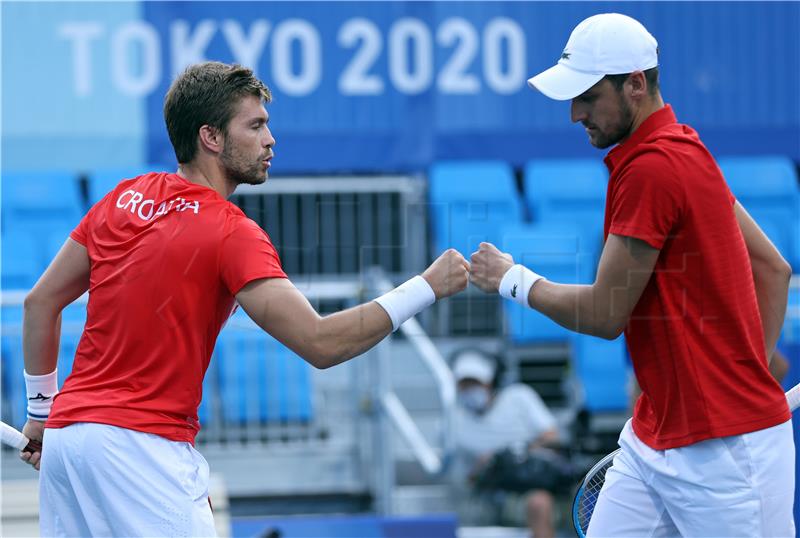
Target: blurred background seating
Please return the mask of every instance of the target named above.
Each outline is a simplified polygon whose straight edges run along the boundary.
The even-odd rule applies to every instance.
[[[19,427],[26,420],[22,378],[22,301],[85,212],[123,180],[145,172],[177,169],[162,121],[163,94],[174,74],[193,56],[252,64],[274,92],[271,128],[277,140],[273,177],[262,186],[241,186],[230,199],[272,236],[287,274],[322,314],[373,298],[387,282],[396,284],[421,271],[442,249],[454,247],[468,257],[482,241],[491,241],[552,281],[591,284],[602,249],[607,170],[580,128],[570,124],[568,104],[551,102],[526,88],[526,77],[553,62],[574,25],[600,5],[496,2],[351,4],[269,3],[269,9],[251,4],[132,2],[105,6],[92,3],[12,3],[3,6],[4,46],[2,196],[0,214],[2,298],[2,419]],[[455,537],[454,506],[443,477],[453,449],[448,432],[453,404],[446,355],[463,346],[477,346],[503,357],[506,382],[532,386],[556,417],[561,438],[590,457],[610,451],[628,414],[628,363],[623,338],[607,341],[571,333],[538,313],[472,289],[422,313],[412,332],[400,331],[363,357],[329,370],[316,371],[237,311],[221,333],[204,382],[197,444],[223,483],[232,518],[221,532],[246,537],[277,529],[287,538],[323,529],[330,535],[398,536],[401,532]],[[660,40],[663,61],[662,91],[681,119],[697,129],[719,163],[732,192],[756,220],[795,270],[780,346],[791,362],[785,386],[800,382],[800,118],[800,35],[797,31],[800,3],[631,3],[612,6],[641,20]],[[64,311],[59,360],[59,380],[68,376],[86,317],[84,296]],[[5,503],[14,481],[36,477],[4,448],[2,468]],[[480,529],[458,529],[459,538],[481,537]],[[493,528],[490,536],[526,535]],[[737,40],[747,30],[747,49]],[[4,509],[3,534],[10,533]]]

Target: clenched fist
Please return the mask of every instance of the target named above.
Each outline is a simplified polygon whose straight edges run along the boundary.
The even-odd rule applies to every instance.
[[[479,250],[472,254],[471,259],[470,281],[483,291],[489,293],[497,293],[502,279],[505,273],[515,264],[511,255],[500,251],[491,243],[483,242],[479,245]]]
[[[422,273],[422,277],[426,280],[433,290],[437,300],[443,298],[448,297],[465,289],[469,281],[469,277],[470,265],[459,252],[451,248],[443,253]]]

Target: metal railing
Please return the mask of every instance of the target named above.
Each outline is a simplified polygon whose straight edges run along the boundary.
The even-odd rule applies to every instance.
[[[446,462],[453,449],[453,415],[456,401],[455,382],[451,371],[445,360],[417,320],[413,318],[406,321],[399,329],[417,353],[434,380],[441,409],[441,428],[437,450],[425,437],[389,383],[389,348],[391,337],[377,346],[377,360],[372,363],[371,373],[373,377],[373,398],[378,408],[378,421],[373,430],[373,452],[376,456],[375,477],[376,512],[390,515],[392,508],[392,497],[395,485],[394,460],[389,426],[391,425],[409,447],[413,456],[425,472],[433,476],[439,475],[445,470]],[[391,290],[393,285],[378,267],[368,274],[375,296]]]
[[[437,453],[425,439],[406,409],[392,390],[385,390],[381,395],[381,403],[388,417],[409,446],[418,461],[426,472],[434,476],[443,470],[443,455],[449,454],[453,445],[452,414],[456,401],[455,382],[452,372],[445,360],[417,320],[413,318],[405,322],[399,329],[412,345],[435,380],[440,405],[443,411],[443,422],[440,440],[441,451]],[[379,288],[383,294],[392,288],[391,283],[384,277],[380,281]]]
[[[374,265],[393,275],[421,271],[427,264],[427,223],[426,182],[419,176],[385,176],[363,177],[342,176],[338,177],[309,177],[273,178],[260,186],[241,185],[229,199],[269,233],[280,254],[284,269],[290,275],[350,275],[355,277]]]

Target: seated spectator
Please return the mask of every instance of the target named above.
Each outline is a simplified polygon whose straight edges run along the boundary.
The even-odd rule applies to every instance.
[[[539,466],[520,468],[520,474],[514,477],[514,465],[518,462],[530,463],[531,451],[558,441],[555,419],[536,392],[527,385],[516,383],[498,390],[499,361],[481,350],[468,349],[457,352],[453,365],[454,376],[457,382],[458,408],[455,419],[456,456],[453,471],[461,522],[467,525],[502,525],[527,526],[536,538],[554,537],[554,493],[543,487],[525,490],[525,484],[536,484],[539,476],[546,482],[552,473],[535,471]]]

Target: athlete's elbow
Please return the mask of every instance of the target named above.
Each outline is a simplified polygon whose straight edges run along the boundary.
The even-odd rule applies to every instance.
[[[324,370],[331,367],[334,363],[331,356],[323,350],[315,349],[303,353],[303,358],[313,367],[320,370]]]
[[[781,256],[779,261],[776,262],[775,266],[775,270],[776,274],[782,283],[789,283],[793,274],[791,265]]]
[[[788,284],[792,275],[792,267],[781,254],[775,251],[774,256],[769,257],[751,259],[751,264],[754,275],[757,280],[767,281],[771,280],[784,284]]]
[[[611,341],[615,340],[621,336],[623,332],[623,329],[616,329],[614,330],[608,331],[601,335],[601,338]]]
[[[342,353],[329,343],[321,342],[313,342],[302,356],[316,369],[324,370],[336,365],[346,360]]]
[[[311,359],[307,358],[307,362],[312,365],[315,369],[320,370],[325,370],[329,368],[335,364],[330,361],[323,359]]]
[[[612,340],[616,340],[624,331],[626,323],[616,320],[609,320],[609,322],[604,324],[595,334],[595,336],[611,341]]]
[[[35,287],[34,289],[27,293],[23,302],[23,308],[25,312],[39,312],[47,310],[55,310],[56,306],[52,300],[47,294],[39,292]]]

